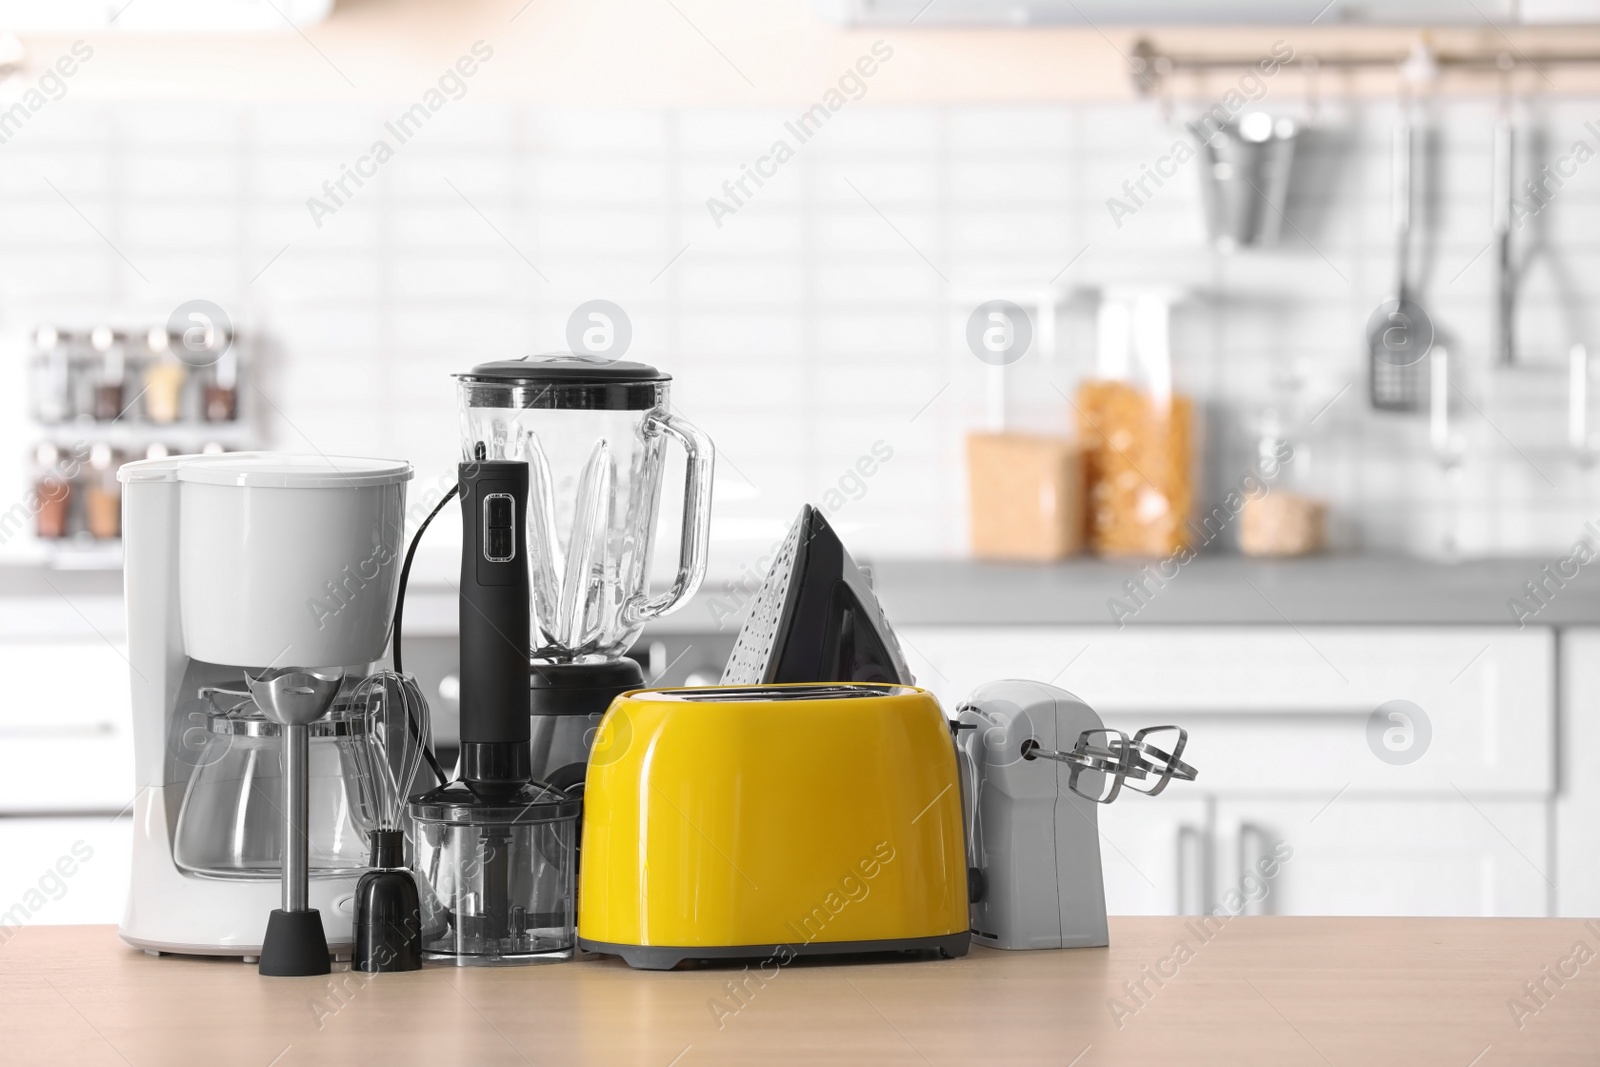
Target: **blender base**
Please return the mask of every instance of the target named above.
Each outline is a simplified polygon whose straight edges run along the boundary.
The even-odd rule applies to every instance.
[[[533,660],[530,671],[530,713],[532,717],[532,777],[566,792],[582,788],[592,743],[600,719],[617,696],[646,685],[639,662],[623,657],[592,662],[562,663]]]

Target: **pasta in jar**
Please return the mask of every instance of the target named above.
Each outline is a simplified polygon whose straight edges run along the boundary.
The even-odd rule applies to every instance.
[[[1089,547],[1103,555],[1168,556],[1192,545],[1187,524],[1194,498],[1192,463],[1193,406],[1189,398],[1173,395],[1168,406],[1157,402],[1147,391],[1126,381],[1101,379],[1082,382],[1075,405],[1085,462]]]

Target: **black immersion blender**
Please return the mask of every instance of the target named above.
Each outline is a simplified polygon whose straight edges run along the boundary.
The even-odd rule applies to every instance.
[[[474,793],[487,800],[510,799],[531,777],[528,675],[530,642],[529,577],[525,540],[528,473],[527,462],[482,460],[459,466],[460,497],[463,511],[463,546],[459,612],[461,775]],[[482,937],[487,942],[499,942],[511,935],[510,908],[511,854],[509,830],[496,824],[482,827],[483,865]]]
[[[424,936],[424,952],[464,963],[518,962],[564,946],[541,933],[540,895],[541,843],[554,819],[575,826],[579,803],[530,781],[530,609],[526,527],[528,468],[527,462],[478,460],[460,464],[458,485],[463,517],[463,544],[459,608],[461,777],[412,800],[409,808],[423,836],[427,880],[431,888],[430,925]]]
[[[459,615],[461,776],[485,797],[498,792],[513,793],[531,778],[529,699],[530,599],[526,536],[528,466],[526,462],[480,460],[459,465],[459,485],[463,522],[463,540]]]

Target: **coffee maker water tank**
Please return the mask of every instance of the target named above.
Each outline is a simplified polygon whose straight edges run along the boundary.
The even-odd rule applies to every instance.
[[[179,466],[181,551],[178,576],[184,650],[191,658],[230,665],[362,666],[383,657],[403,543],[405,482],[413,476],[410,464],[396,461],[262,453],[195,457]]]

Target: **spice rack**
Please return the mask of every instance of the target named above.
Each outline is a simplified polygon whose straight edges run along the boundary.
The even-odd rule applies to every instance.
[[[116,471],[126,462],[169,455],[246,450],[260,446],[262,436],[248,386],[254,368],[249,345],[229,330],[193,330],[179,337],[163,325],[138,329],[102,325],[83,330],[44,325],[34,332],[29,368],[29,401],[35,431],[26,508],[32,515],[32,532],[45,548],[46,563],[73,569],[114,568],[121,564],[121,493]]]

